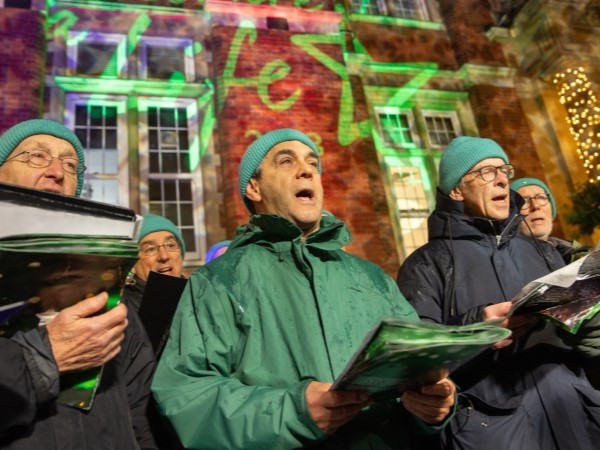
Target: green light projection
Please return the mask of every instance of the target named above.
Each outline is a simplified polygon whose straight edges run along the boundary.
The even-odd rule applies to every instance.
[[[269,98],[268,91],[270,85],[285,78],[290,73],[290,66],[281,59],[275,59],[267,63],[256,77],[240,78],[234,76],[235,71],[245,39],[248,39],[249,44],[255,44],[257,37],[255,25],[248,21],[243,21],[237,29],[228,54],[224,71],[222,75],[217,78],[223,79],[224,90],[224,94],[219,100],[219,111],[223,107],[228,96],[230,87],[242,87],[255,86],[259,96],[265,105],[270,109],[278,111],[283,111],[288,109],[296,102],[302,92],[298,89],[287,98],[279,102],[274,102]]]

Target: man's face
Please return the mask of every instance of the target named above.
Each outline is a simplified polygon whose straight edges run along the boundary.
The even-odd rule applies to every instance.
[[[39,190],[75,196],[77,185],[77,175],[65,171],[59,159],[53,159],[48,167],[30,167],[27,163],[27,154],[22,153],[26,151],[33,152],[45,152],[54,158],[63,158],[68,157],[78,159],[77,154],[72,144],[65,140],[49,135],[40,134],[31,136],[25,139],[14,149],[0,168],[0,182],[18,185]],[[7,161],[16,156],[15,160]]]
[[[320,175],[318,171],[318,158],[311,148],[298,141],[287,141],[278,144],[269,151],[261,163],[259,176],[250,180],[247,190],[247,197],[254,202],[255,212],[260,213],[275,214],[288,220],[298,226],[306,236],[318,230],[322,213],[323,197],[323,189]]]
[[[465,175],[459,184],[450,192],[449,196],[453,199],[459,201],[463,201],[465,206],[465,214],[471,217],[477,217],[486,218],[492,220],[503,220],[507,218],[509,213],[509,180],[506,174],[498,169],[496,179],[492,181],[484,181],[478,173],[470,173]],[[488,166],[497,167],[507,164],[502,159],[498,158],[489,158],[481,161],[468,171],[473,172]]]
[[[134,273],[143,280],[147,280],[150,272],[152,271],[167,275],[178,277],[182,276],[183,266],[183,260],[177,240],[173,234],[167,231],[156,231],[145,236],[139,244],[140,253],[140,257],[134,266]],[[174,252],[168,250],[174,243],[178,247]],[[153,253],[153,250],[157,250],[154,255],[144,256],[145,253]]]
[[[527,200],[528,200],[520,212],[526,216],[525,220],[521,223],[520,230],[522,234],[540,239],[545,240],[551,235],[553,226],[552,207],[548,200],[544,206],[539,205],[540,201],[534,197],[541,196],[548,197],[547,193],[540,187],[535,185],[526,185],[516,191]]]

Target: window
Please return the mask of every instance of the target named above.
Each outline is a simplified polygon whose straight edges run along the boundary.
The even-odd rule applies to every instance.
[[[360,14],[377,15],[388,16],[407,19],[425,20],[429,20],[429,16],[425,2],[425,0],[351,0],[352,12]]]
[[[194,64],[192,40],[188,39],[161,38],[151,37],[142,37],[140,41],[139,73],[141,78],[147,79],[189,82],[194,81]]]
[[[67,126],[73,129],[84,147],[87,170],[82,197],[113,204],[128,207],[128,174],[126,120],[125,114],[126,108],[126,102],[124,98],[114,97],[107,97],[99,99],[73,94],[67,94]]]
[[[68,60],[67,63],[67,72],[71,75],[78,75],[108,78],[118,78],[125,77],[127,73],[126,52],[125,44],[126,40],[124,35],[118,35],[95,33],[84,31],[69,32],[67,47]]]
[[[430,183],[423,183],[427,175],[423,162],[418,158],[401,158],[387,157],[386,162],[389,172],[392,185],[392,190],[401,231],[401,242],[406,256],[427,242],[427,219],[430,213],[429,203],[425,186]]]
[[[193,100],[180,100],[140,98],[140,166],[142,183],[147,183],[147,189],[141,188],[142,204],[148,205],[148,211],[168,218],[179,227],[186,245],[186,259],[198,259],[206,253],[204,224],[201,193],[201,169],[199,164],[198,131],[198,108]]]
[[[381,107],[376,109],[377,119],[382,139],[386,146],[403,147],[409,147],[420,146],[420,142],[416,130],[413,114],[410,110],[402,110],[392,107]]]
[[[424,111],[423,116],[428,136],[430,147],[436,149],[442,149],[450,143],[459,133],[460,127],[456,113],[452,112],[445,113],[441,112]]]

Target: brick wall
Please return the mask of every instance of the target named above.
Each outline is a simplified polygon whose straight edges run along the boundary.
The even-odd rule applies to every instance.
[[[7,8],[0,8],[0,74],[0,132],[21,121],[41,117],[45,66],[44,17],[37,11]]]

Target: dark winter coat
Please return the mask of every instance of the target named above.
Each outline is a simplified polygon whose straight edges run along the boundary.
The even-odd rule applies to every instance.
[[[461,391],[459,410],[446,430],[445,437],[447,448],[474,449],[544,449],[592,449],[600,442],[600,393],[591,387],[574,352],[570,349],[542,344],[519,351],[513,346],[506,350],[489,350],[451,375]],[[421,317],[438,323],[465,324],[481,321],[481,310],[487,305],[510,300],[529,282],[563,266],[562,258],[551,244],[517,235],[521,218],[517,213],[520,199],[512,192],[510,218],[500,223],[486,219],[472,218],[465,215],[462,202],[456,202],[438,192],[437,207],[429,219],[429,242],[411,255],[400,268],[397,281],[402,292],[413,305]],[[550,329],[554,344],[563,344],[555,336],[554,329]],[[530,337],[530,342],[540,334],[536,333]]]
[[[0,352],[2,359],[0,366],[0,448],[15,450],[101,450],[155,448],[146,417],[146,407],[150,394],[150,384],[154,366],[153,352],[136,314],[128,313],[129,322],[120,354],[105,365],[91,410],[87,411],[60,404],[55,401],[59,393],[60,377],[51,349],[46,328],[40,327],[24,333],[20,332],[11,338],[0,338]]]

